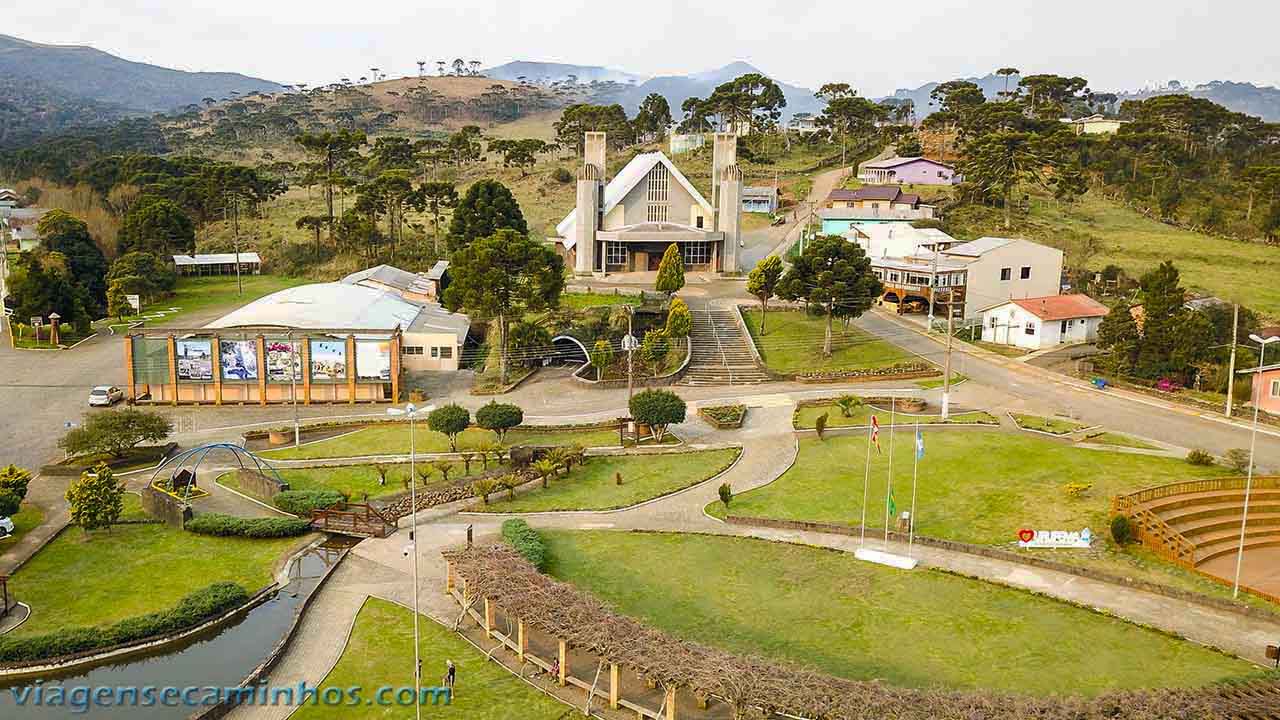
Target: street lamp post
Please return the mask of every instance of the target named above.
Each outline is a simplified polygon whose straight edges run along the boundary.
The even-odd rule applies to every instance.
[[[413,556],[412,564],[413,590],[414,677],[415,691],[415,708],[417,720],[421,720],[421,671],[419,619],[419,558],[416,544],[417,520],[415,460],[415,419],[418,414],[432,411],[435,406],[428,406],[420,410],[414,404],[410,403],[403,409],[391,407],[386,410],[389,416],[403,416],[408,418],[410,430],[410,506],[411,522],[409,546]]]
[[[297,376],[301,369],[299,364],[297,355],[298,349],[294,339],[293,331],[291,329],[287,336],[290,348],[289,370],[291,391],[291,400],[292,404],[295,448],[300,447],[300,422],[298,412],[296,385]]]
[[[1250,503],[1252,481],[1254,473],[1254,460],[1263,383],[1260,379],[1264,363],[1265,352],[1267,345],[1280,340],[1280,335],[1266,338],[1251,333],[1250,339],[1259,344],[1259,362],[1256,371],[1258,380],[1255,384],[1257,388],[1257,394],[1253,397],[1254,411],[1246,482],[1245,495],[1233,587],[1233,598],[1238,598],[1249,507]]]

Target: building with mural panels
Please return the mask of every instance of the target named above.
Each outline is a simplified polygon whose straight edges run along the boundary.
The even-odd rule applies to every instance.
[[[401,378],[404,371],[457,370],[469,326],[467,316],[448,312],[433,303],[411,303],[395,293],[347,283],[321,283],[290,288],[261,298],[201,328],[155,328],[126,335],[127,396],[132,402],[172,404],[220,404],[324,403],[397,402],[401,397]]]

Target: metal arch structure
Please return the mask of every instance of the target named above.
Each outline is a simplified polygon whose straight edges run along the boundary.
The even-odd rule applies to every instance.
[[[589,350],[580,339],[569,334],[560,334],[552,338],[553,347],[557,342],[564,341],[569,341],[581,349],[584,358],[589,362],[590,354]],[[552,358],[561,355],[560,351],[553,351]]]
[[[284,482],[276,469],[256,454],[239,445],[232,443],[209,443],[176,454],[157,467],[147,485],[152,485],[160,474],[168,468],[170,477],[182,469],[188,461],[194,460],[190,468],[194,480],[199,467],[209,452],[216,450],[230,450],[242,469],[246,469],[245,458],[251,460],[259,473],[265,476],[268,470],[280,483]],[[182,498],[183,502],[189,504],[192,484],[187,484]]]

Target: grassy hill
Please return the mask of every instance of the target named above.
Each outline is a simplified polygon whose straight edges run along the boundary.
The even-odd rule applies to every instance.
[[[1247,305],[1266,316],[1280,318],[1280,285],[1266,279],[1280,276],[1280,247],[1253,242],[1235,241],[1185,230],[1149,218],[1091,190],[1076,204],[1062,204],[1043,194],[1032,194],[1030,211],[1015,215],[1012,229],[1004,229],[1001,209],[967,204],[946,213],[947,232],[966,240],[986,235],[1024,237],[1065,250],[1069,266],[1099,270],[1111,263],[1121,267],[1134,278],[1165,260],[1171,260],[1179,267],[1185,287]]]

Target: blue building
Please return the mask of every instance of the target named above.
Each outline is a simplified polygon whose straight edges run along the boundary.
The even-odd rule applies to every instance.
[[[745,186],[742,193],[742,212],[773,214],[778,210],[778,190],[771,186]]]

